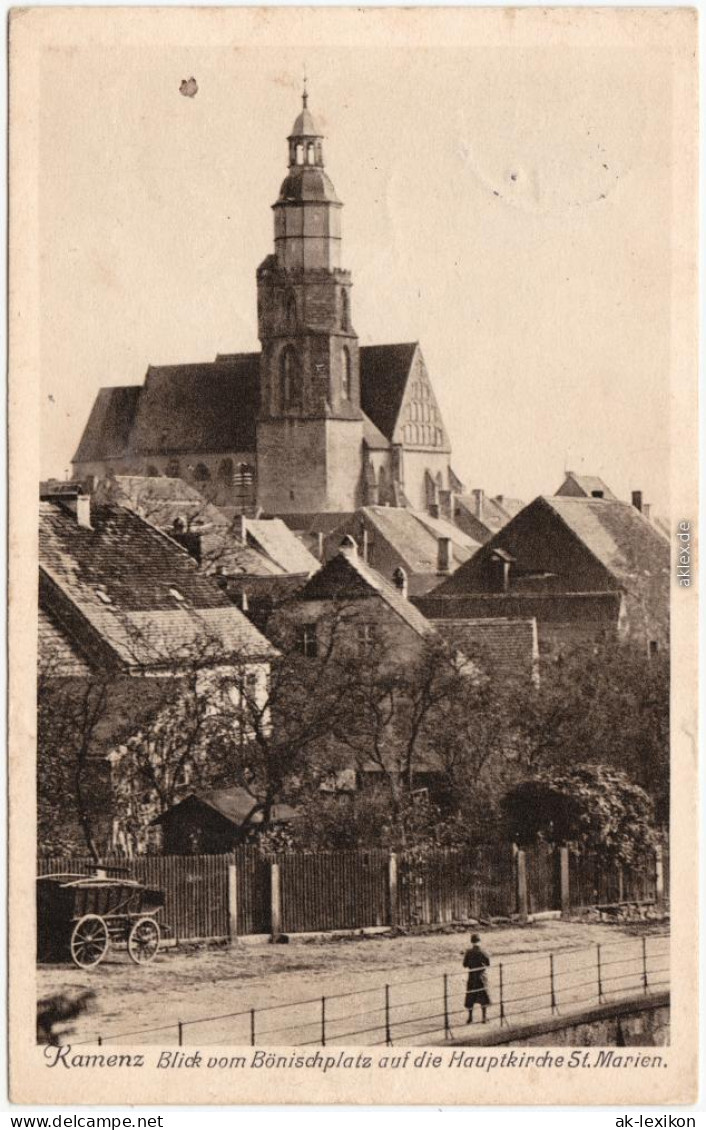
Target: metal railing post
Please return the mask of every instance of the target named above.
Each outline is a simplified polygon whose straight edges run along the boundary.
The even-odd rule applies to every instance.
[[[251,1046],[255,1046],[256,1037],[255,1016],[255,1011],[256,1011],[253,1007],[250,1011],[250,1040]]]
[[[604,998],[603,993],[602,977],[601,958],[601,945],[597,943],[597,973],[598,999],[599,1003],[603,1003]]]
[[[326,997],[322,995],[321,1002],[321,1045],[326,1047]]]
[[[385,1027],[386,1045],[391,1047],[392,1043],[390,1017],[390,988],[389,984],[385,984]]]
[[[558,1010],[555,987],[555,977],[554,956],[551,952],[549,956],[550,960],[550,980],[551,1002],[551,1014],[558,1014]]]
[[[179,1019],[177,1023],[178,1025],[178,1045],[179,1047],[183,1046],[183,1023]]]
[[[97,1040],[97,1042],[98,1046],[102,1046],[103,1041],[101,1035],[98,1035]]]
[[[499,991],[500,1025],[506,1024],[506,1019],[505,1015],[503,990],[504,986],[503,977],[503,965],[501,961],[498,966],[499,970]]]
[[[444,1028],[445,1038],[450,1038],[452,1034],[450,1029],[449,1012],[448,981],[448,973],[443,973],[443,998],[444,1020]]]
[[[647,956],[647,938],[643,934],[642,941],[642,972],[643,990],[646,995],[648,991],[648,979]]]

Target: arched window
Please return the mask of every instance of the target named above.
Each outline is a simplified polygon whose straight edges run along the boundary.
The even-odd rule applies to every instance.
[[[198,463],[194,469],[193,476],[194,480],[200,482],[206,482],[211,480],[211,474],[209,469],[204,463]]]
[[[342,352],[342,395],[344,400],[350,400],[352,392],[352,366],[350,354],[348,348],[344,346]]]
[[[311,165],[315,163],[315,148],[313,142],[309,142],[307,146],[307,163]]]
[[[228,486],[232,485],[234,471],[232,459],[228,458],[222,460],[219,465],[217,475],[220,482]]]
[[[280,361],[281,402],[284,409],[301,411],[303,404],[303,383],[297,356],[295,349],[291,346],[287,346],[282,353]]]
[[[166,468],[166,477],[179,478],[181,473],[179,459],[170,459]]]
[[[301,166],[304,162],[304,148],[302,143],[298,143],[296,147],[296,164]]]
[[[160,472],[153,464],[149,464],[146,469],[146,475],[149,477],[159,477]]]
[[[291,291],[287,293],[286,300],[286,318],[287,326],[291,328],[295,328],[297,321],[297,310],[296,297],[294,293]]]
[[[342,289],[341,294],[341,328],[347,331],[349,327],[350,312],[349,307],[349,297],[346,289]]]

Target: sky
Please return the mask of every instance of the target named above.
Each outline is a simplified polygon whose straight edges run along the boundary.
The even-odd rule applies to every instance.
[[[309,106],[325,128],[325,165],[343,203],[343,264],[353,275],[352,320],[362,344],[419,340],[453,446],[452,466],[468,487],[525,499],[557,491],[566,469],[600,475],[619,497],[639,488],[660,514],[669,510],[672,139],[669,54],[624,42],[620,46],[524,44],[509,34],[495,43],[411,47],[377,43],[310,47],[219,45],[97,43],[46,47],[41,69],[40,166],[42,476],[65,476],[99,387],[142,383],[148,365],[210,360],[218,353],[257,350],[255,268],[273,248],[271,208],[286,172],[287,135],[299,110],[303,70],[308,74]],[[193,76],[199,87],[195,98],[180,95],[180,83]]]

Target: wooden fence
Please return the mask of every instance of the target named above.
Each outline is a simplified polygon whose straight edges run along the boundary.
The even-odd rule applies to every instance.
[[[604,869],[591,854],[581,856],[540,845],[517,854],[508,843],[459,850],[442,848],[420,854],[413,852],[391,855],[383,850],[315,853],[289,853],[266,858],[254,847],[244,847],[229,855],[104,857],[101,864],[108,874],[121,873],[165,892],[165,906],[161,917],[177,941],[229,939],[238,935],[341,930],[395,925],[403,928],[562,910],[566,912],[584,907],[625,902],[659,902],[668,894],[668,855],[665,850],[660,866],[652,859],[639,869]],[[94,873],[97,865],[88,858],[44,858],[39,859],[39,873]]]

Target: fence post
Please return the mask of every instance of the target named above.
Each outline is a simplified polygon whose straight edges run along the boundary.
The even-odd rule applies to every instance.
[[[450,1038],[452,1034],[450,1029],[449,1014],[448,980],[448,974],[444,973],[443,976],[443,997],[444,1019],[444,1026],[445,1038]]]
[[[282,931],[281,898],[281,875],[280,864],[276,862],[272,862],[270,866],[270,877],[271,881],[270,885],[271,907],[271,935],[273,939],[278,937]]]
[[[645,935],[642,936],[642,970],[643,990],[646,995],[648,991],[648,979],[647,956],[647,939]]]
[[[321,1045],[326,1047],[326,997],[322,995],[321,1002]]]
[[[551,1014],[558,1014],[558,1008],[556,999],[555,982],[555,978],[554,957],[553,953],[550,953],[550,982],[551,1004]]]
[[[520,923],[527,923],[528,919],[528,891],[527,886],[526,853],[522,850],[518,850],[516,857],[517,899],[518,911],[518,915]]]
[[[177,1022],[178,1026],[178,1045],[179,1047],[183,1046],[183,1024],[180,1020]]]
[[[238,911],[237,888],[237,868],[235,863],[228,862],[227,891],[228,912],[229,928],[229,936],[230,944],[234,943],[238,936]]]
[[[501,1028],[506,1022],[504,1005],[503,986],[503,963],[499,962],[499,1002],[500,1014],[499,1018]]]
[[[559,850],[560,860],[560,906],[562,917],[568,917],[570,910],[570,881],[569,858],[569,850],[567,846],[561,846]]]
[[[256,1037],[255,1020],[255,1011],[256,1011],[253,1007],[250,1011],[250,1038],[251,1046],[255,1046]]]
[[[655,901],[656,909],[661,913],[664,909],[664,875],[663,854],[661,845],[658,845],[655,850]]]
[[[389,915],[390,920],[389,925],[395,928],[398,924],[398,883],[397,854],[392,851],[389,856],[388,877]]]
[[[603,997],[602,972],[601,963],[601,945],[597,944],[597,975],[598,997],[599,1003],[603,1003],[604,998]]]
[[[385,984],[385,1027],[386,1045],[391,1046],[392,1042],[390,1020],[390,988],[389,984]]]

